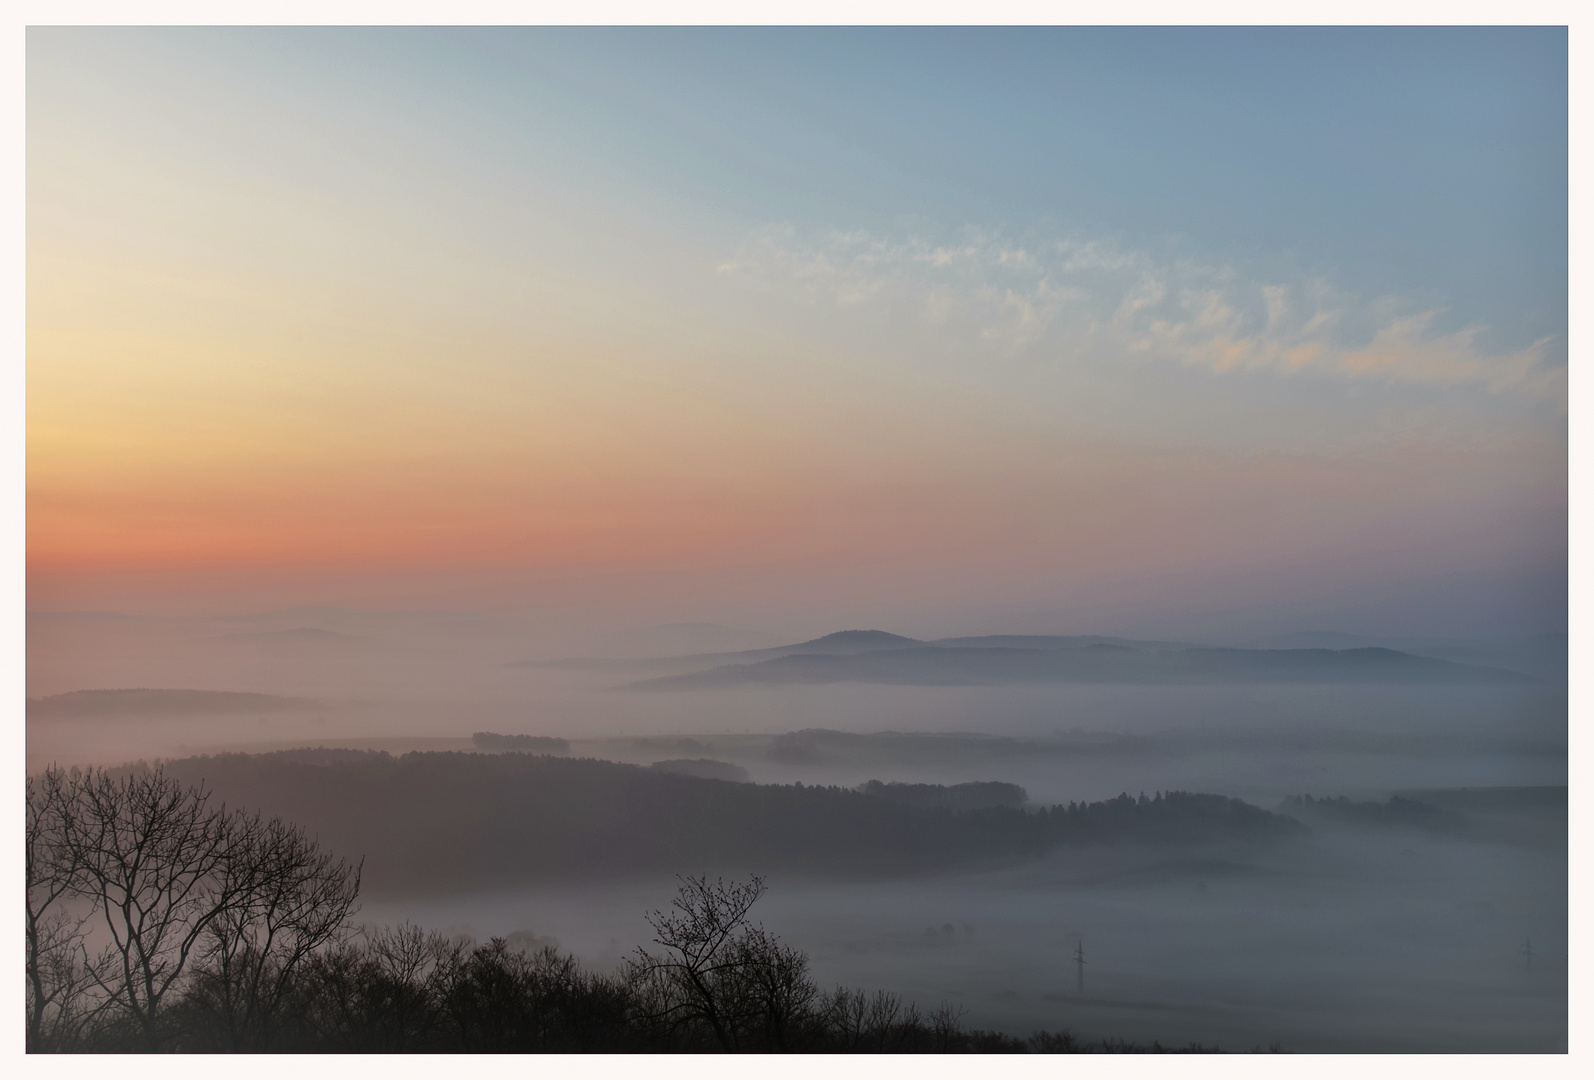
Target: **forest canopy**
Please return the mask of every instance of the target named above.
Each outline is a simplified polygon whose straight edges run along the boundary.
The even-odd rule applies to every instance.
[[[1227,797],[1175,792],[1047,807],[997,805],[955,811],[949,788],[938,806],[862,791],[835,787],[735,783],[604,761],[524,754],[414,753],[396,757],[377,752],[318,750],[192,758],[165,763],[166,773],[187,783],[203,782],[225,803],[293,820],[338,853],[365,857],[365,885],[370,892],[430,892],[500,886],[540,880],[653,872],[790,872],[839,877],[875,877],[1014,863],[1063,844],[1122,843],[1194,844],[1210,841],[1272,842],[1306,832],[1296,821]]]

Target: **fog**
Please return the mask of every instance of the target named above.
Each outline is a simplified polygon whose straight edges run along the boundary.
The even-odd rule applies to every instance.
[[[1036,737],[1098,732],[1152,739],[1139,753],[1093,754],[1081,770],[1055,761],[1036,771],[1022,758],[1010,763],[1036,798],[1100,797],[1130,788],[1219,787],[1239,795],[1274,798],[1327,784],[1337,793],[1373,792],[1392,786],[1564,783],[1566,722],[1564,678],[1496,686],[1215,685],[1157,686],[1081,684],[927,687],[854,684],[733,687],[699,692],[648,693],[621,689],[635,672],[512,665],[573,654],[618,638],[645,653],[646,635],[603,630],[573,635],[550,616],[309,610],[222,619],[152,619],[100,614],[29,616],[28,695],[39,698],[80,690],[143,687],[261,693],[313,699],[317,709],[225,715],[57,717],[29,724],[28,759],[88,763],[325,743],[410,748],[463,748],[473,730],[560,736],[583,744],[576,751],[640,762],[647,753],[589,741],[634,736],[768,735],[799,730],[959,732]],[[759,747],[716,751],[744,758],[756,781],[855,782],[871,778],[850,769],[820,770],[767,761]],[[913,766],[946,783],[978,778],[950,761]],[[682,637],[672,628],[662,635],[668,644]]]
[[[1018,870],[899,883],[825,884],[775,878],[757,913],[767,927],[809,952],[818,981],[892,990],[929,1007],[945,1001],[965,1009],[969,1024],[1023,1033],[1042,1028],[1170,1044],[1196,1041],[1236,1051],[1277,1044],[1292,1052],[1564,1052],[1567,1038],[1566,881],[1564,850],[1455,843],[1408,835],[1381,837],[1333,834],[1265,862],[1167,858],[1120,852],[1058,853]],[[454,897],[444,901],[372,900],[361,917],[378,923],[409,919],[481,938],[524,930],[554,939],[596,965],[614,965],[632,945],[649,943],[642,912],[668,904],[674,881],[649,878],[615,885],[530,889]],[[1087,960],[1082,993],[1071,956],[1081,942]],[[1520,949],[1530,936],[1536,951],[1530,969]]]
[[[566,637],[531,616],[302,611],[234,619],[152,619],[94,615],[32,617],[29,626],[29,698],[111,688],[199,689],[311,699],[270,711],[29,716],[27,764],[103,764],[318,745],[385,750],[470,750],[473,731],[567,738],[572,756],[642,764],[681,758],[730,762],[756,783],[857,786],[868,780],[947,784],[994,780],[1018,783],[1038,805],[1176,790],[1232,796],[1271,811],[1296,794],[1378,801],[1397,794],[1446,806],[1455,789],[1565,787],[1568,775],[1565,679],[1478,686],[1255,685],[765,686],[654,693],[619,688],[635,675],[612,667],[515,667],[526,660],[649,654],[648,636],[631,628]],[[1564,793],[1560,805],[1454,803],[1468,824],[1463,834],[1305,818],[1310,836],[1274,847],[1105,845],[1061,848],[1000,869],[867,880],[773,870],[755,915],[768,928],[809,954],[818,982],[891,990],[928,1008],[946,1001],[964,1009],[966,1023],[1019,1034],[1064,1027],[1086,1036],[1299,1051],[1560,1051],[1567,1043],[1567,850]],[[359,919],[372,925],[408,921],[477,938],[554,939],[585,962],[607,970],[649,936],[643,913],[669,904],[673,876],[616,872],[483,892],[442,881],[425,895],[368,889]],[[671,630],[664,638],[763,649],[772,635]],[[791,736],[812,729],[842,733],[918,733],[930,739]],[[1086,959],[1082,989],[1072,954],[1082,944]],[[719,869],[683,864],[681,874]]]

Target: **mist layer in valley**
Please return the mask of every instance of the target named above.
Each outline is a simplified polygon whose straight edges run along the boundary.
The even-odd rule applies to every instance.
[[[98,614],[32,617],[29,628],[28,764],[113,764],[161,759],[245,802],[297,819],[370,861],[363,919],[558,942],[591,964],[610,966],[647,935],[642,913],[669,901],[677,873],[765,873],[772,889],[757,911],[764,924],[810,954],[819,978],[965,1007],[969,1024],[1017,1032],[1066,1027],[1088,1036],[1302,1050],[1561,1050],[1566,1045],[1566,694],[1564,641],[1407,642],[1312,637],[1230,644],[1225,678],[1007,679],[833,680],[713,680],[648,689],[646,683],[813,657],[842,666],[892,653],[911,666],[995,650],[1166,670],[1202,644],[1109,639],[779,642],[701,627],[567,642],[539,622],[506,616],[320,610],[224,619],[148,619]],[[526,872],[493,879],[426,862],[398,865],[411,837],[358,832],[382,817],[345,806],[345,832],[302,781],[249,788],[242,780],[264,757],[196,763],[196,756],[339,747],[420,775],[455,756],[510,755],[533,745],[541,760],[591,772],[564,796],[540,780],[545,801],[474,821],[533,833],[553,851],[584,843],[591,863],[520,854]],[[979,785],[1023,809],[1183,791],[1236,800],[1301,826],[1287,835],[1130,835],[1027,846],[967,832],[976,807],[951,786]],[[700,838],[753,797],[782,809],[765,826],[811,836],[834,805],[812,788],[877,802],[849,860],[800,859],[770,839],[766,851],[705,846],[606,852],[575,825],[646,810],[640,791],[715,791],[655,815]],[[907,859],[897,830],[923,813],[958,824],[919,841],[939,856]],[[1341,677],[1370,661],[1356,650],[1385,650],[1408,678]],[[424,820],[460,801],[425,783],[407,795]],[[1069,957],[1084,943],[1084,985]]]
[[[1479,844],[1404,833],[1370,835],[1315,829],[1311,839],[1288,853],[1245,859],[1114,849],[1068,850],[1013,869],[892,882],[823,882],[775,876],[757,914],[767,926],[809,953],[819,981],[895,991],[930,1007],[945,1000],[965,1009],[969,1024],[1016,1032],[1064,1028],[1096,1037],[1207,1043],[1238,1050],[1277,1043],[1296,1052],[1557,1052],[1567,1039],[1566,894],[1564,850]],[[613,964],[648,932],[640,913],[668,902],[676,881],[663,876],[616,882],[549,885],[440,898],[370,900],[361,916],[379,923],[410,919],[482,938],[519,932],[550,938],[601,967]],[[1082,988],[1072,956],[1082,944],[1087,963]],[[1530,937],[1536,953],[1530,967],[1521,950]]]

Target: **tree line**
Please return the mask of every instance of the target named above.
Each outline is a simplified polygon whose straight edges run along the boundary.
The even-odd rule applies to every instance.
[[[1293,820],[1223,796],[1171,792],[1049,807],[988,806],[967,809],[900,802],[884,784],[880,795],[827,785],[730,783],[612,762],[531,754],[415,753],[396,757],[377,752],[318,750],[186,759],[164,763],[165,772],[191,782],[206,781],[231,804],[251,806],[306,826],[338,853],[367,857],[367,887],[380,895],[437,891],[440,881],[460,890],[511,886],[531,881],[642,873],[671,873],[688,866],[725,874],[792,873],[834,877],[903,875],[1009,864],[1037,856],[1059,845],[1135,843],[1194,844],[1290,840],[1306,830]]]
[[[685,877],[670,909],[647,914],[655,937],[614,972],[594,972],[549,946],[526,952],[497,937],[483,945],[414,927],[363,929],[354,925],[362,865],[330,855],[294,824],[214,803],[211,793],[156,769],[122,773],[50,769],[27,780],[27,1050],[35,1052],[1122,1052],[1165,1050],[1120,1042],[1082,1042],[1066,1032],[1037,1032],[1028,1038],[964,1027],[959,1012],[946,1004],[928,1013],[890,993],[818,987],[804,955],[750,919],[765,882]]]
[[[490,732],[475,732],[472,736],[472,743],[477,749],[489,752],[517,751],[544,754],[567,754],[570,748],[568,740],[556,737],[515,734],[508,735]]]

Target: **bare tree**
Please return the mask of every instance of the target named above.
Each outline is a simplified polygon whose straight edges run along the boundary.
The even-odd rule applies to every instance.
[[[826,996],[822,1008],[826,1026],[843,1051],[882,1053],[894,1048],[906,1032],[918,1031],[922,1023],[917,1007],[912,1005],[905,1006],[899,996],[880,989],[871,995],[864,991],[838,987],[834,993]]]
[[[955,1007],[950,1003],[944,1002],[928,1015],[932,1041],[932,1051],[940,1053],[948,1053],[956,1049],[963,1035],[962,1017],[965,1011],[962,1006]]]
[[[147,1050],[159,1049],[162,1041],[157,1019],[163,1002],[185,971],[207,929],[239,899],[238,886],[221,873],[240,838],[224,812],[210,808],[203,788],[188,789],[156,770],[117,778],[96,770],[72,781],[61,824],[61,842],[73,869],[73,891],[92,903],[111,941],[96,958],[82,952],[89,978],[136,1028]]]
[[[38,777],[26,778],[26,986],[27,1016],[26,1047],[29,1052],[49,1052],[69,1046],[97,1010],[88,993],[95,983],[82,948],[83,928],[93,911],[80,903],[75,906],[75,867],[70,850],[62,842],[63,822],[71,812],[72,778],[54,766]]]
[[[780,1053],[787,1050],[792,1029],[810,1015],[820,992],[808,974],[808,959],[805,953],[780,943],[773,935],[756,926],[747,928],[735,939],[732,954],[736,963],[728,970],[733,974],[742,1013],[750,1013],[760,1025],[763,1047]]]
[[[303,1004],[305,1022],[321,1045],[338,1050],[361,1052],[414,1052],[429,1049],[436,1039],[442,1019],[437,1006],[466,960],[467,942],[406,924],[397,927],[363,930],[363,941],[343,940],[314,954],[309,963],[310,994]]]
[[[629,979],[641,999],[644,1022],[661,1025],[668,1036],[695,1026],[704,1027],[723,1051],[740,1051],[748,1040],[761,1041],[766,1048],[782,1049],[794,1021],[809,1010],[818,993],[807,976],[807,957],[748,921],[749,910],[766,889],[763,880],[756,876],[745,882],[708,881],[707,877],[684,877],[670,912],[654,911],[646,917],[665,953],[659,956],[640,948],[628,965]]]
[[[226,821],[229,838],[225,855],[216,869],[216,892],[234,901],[220,908],[204,929],[202,961],[195,978],[194,1001],[213,1016],[224,1033],[228,1050],[267,1050],[288,995],[292,979],[307,957],[345,931],[357,898],[361,868],[320,850],[300,829],[281,820],[234,814]]]
[[[655,910],[645,917],[655,933],[654,941],[668,951],[662,958],[639,947],[630,967],[638,985],[647,989],[652,1022],[662,1022],[670,1032],[695,1022],[707,1025],[720,1047],[730,1052],[739,1048],[729,976],[744,962],[732,944],[735,934],[746,925],[748,911],[765,890],[762,879],[754,876],[749,882],[726,884],[721,878],[710,884],[706,877],[684,877],[670,912]]]

